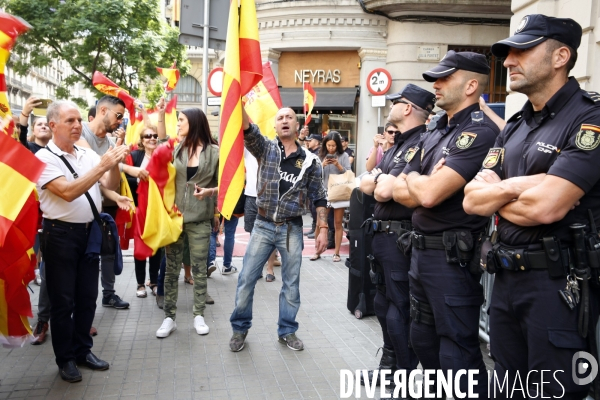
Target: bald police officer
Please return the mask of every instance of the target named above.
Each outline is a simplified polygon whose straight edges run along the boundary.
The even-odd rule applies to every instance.
[[[399,128],[394,138],[394,146],[387,151],[380,162],[370,173],[362,178],[360,188],[364,193],[375,196],[376,201],[372,226],[374,234],[373,239],[373,254],[383,273],[385,286],[379,285],[374,304],[376,314],[383,331],[384,345],[379,369],[404,369],[409,371],[417,367],[418,361],[414,352],[409,346],[410,311],[408,273],[410,266],[410,256],[403,253],[397,246],[397,240],[402,234],[412,231],[411,216],[413,210],[393,201],[392,192],[394,179],[402,172],[407,163],[416,154],[416,147],[426,129],[424,124],[435,103],[435,94],[409,83],[398,93],[386,97],[393,102],[388,120]],[[372,379],[373,372],[369,371],[369,379]]]
[[[509,389],[518,376],[527,376],[530,386],[525,393],[502,390],[497,386],[491,388],[492,398],[542,397],[585,398],[589,385],[574,381],[576,361],[573,357],[577,351],[590,351],[584,335],[593,336],[597,317],[597,300],[586,269],[590,259],[580,260],[570,225],[577,223],[587,225],[586,232],[590,233],[589,209],[596,223],[600,225],[600,97],[597,93],[581,90],[576,79],[568,76],[575,63],[582,34],[582,26],[570,19],[549,17],[537,14],[524,17],[514,35],[493,45],[492,52],[499,57],[507,57],[503,65],[509,69],[510,90],[526,94],[528,99],[521,111],[511,117],[484,162],[482,171],[465,188],[464,208],[468,213],[488,216],[495,212],[499,215],[498,233],[499,240],[487,260],[488,271],[497,269],[490,312],[490,329],[491,351],[495,361],[495,372],[500,383],[508,374]],[[590,296],[587,300],[590,310],[581,314],[587,290]]]
[[[450,51],[438,65],[422,75],[426,80],[433,82],[438,106],[447,112],[438,121],[434,130],[426,134],[418,145],[418,151],[394,183],[393,199],[408,207],[416,207],[413,213],[412,255],[409,276],[411,296],[411,343],[423,367],[451,372],[453,380],[457,369],[477,369],[480,384],[474,386],[482,399],[486,396],[487,376],[478,341],[479,311],[484,298],[477,266],[471,273],[470,267],[474,257],[476,241],[486,224],[487,218],[467,215],[462,208],[464,186],[477,174],[490,144],[494,142],[499,130],[479,109],[478,100],[488,83],[489,66],[485,57],[475,53]],[[467,393],[467,376],[460,378],[460,391]]]

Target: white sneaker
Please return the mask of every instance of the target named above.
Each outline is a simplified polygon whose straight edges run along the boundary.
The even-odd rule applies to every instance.
[[[167,337],[173,332],[177,329],[177,325],[173,319],[168,317],[169,318],[165,318],[160,328],[157,330],[156,335],[159,338],[165,338]]]
[[[199,335],[205,335],[209,333],[209,328],[206,324],[203,317],[201,316],[196,316],[194,319],[194,327]]]

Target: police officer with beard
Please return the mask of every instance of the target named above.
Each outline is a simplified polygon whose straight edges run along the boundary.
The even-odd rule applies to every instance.
[[[383,331],[384,345],[379,369],[390,369],[392,372],[397,369],[413,370],[419,364],[415,354],[409,345],[410,312],[408,274],[410,266],[410,256],[403,253],[398,247],[397,242],[402,234],[412,231],[411,216],[413,210],[393,201],[392,190],[394,180],[417,152],[417,145],[426,129],[424,124],[435,103],[435,94],[409,83],[398,93],[386,96],[392,103],[388,120],[399,128],[394,138],[394,146],[387,151],[381,161],[370,173],[362,178],[360,188],[364,193],[375,196],[376,201],[372,223],[373,235],[373,254],[384,279],[385,286],[379,285],[374,304],[376,314]],[[369,371],[368,379],[373,380],[373,371]],[[379,385],[379,378],[375,383]]]
[[[483,301],[483,292],[480,283],[479,265],[475,247],[488,219],[483,217],[466,215],[462,206],[464,186],[477,174],[490,146],[494,142],[499,130],[480,110],[478,100],[488,83],[489,67],[485,56],[474,53],[449,51],[440,64],[422,75],[428,81],[433,82],[437,100],[436,105],[447,112],[438,120],[435,129],[423,136],[417,153],[402,173],[394,180],[393,199],[408,208],[415,208],[413,214],[412,255],[409,276],[411,299],[411,344],[424,369],[433,369],[451,373],[453,381],[456,371],[463,369],[477,369],[479,382],[474,389],[484,399],[487,393],[487,375],[479,346],[478,333],[480,307]],[[467,394],[467,376],[460,377],[460,391]]]
[[[597,318],[598,255],[595,246],[599,239],[592,226],[600,224],[600,98],[598,93],[584,91],[569,73],[575,64],[582,35],[582,27],[574,20],[537,14],[524,17],[514,35],[493,45],[492,52],[498,57],[507,57],[503,65],[509,69],[510,90],[526,94],[528,99],[521,111],[510,118],[484,162],[482,170],[465,188],[464,208],[470,214],[489,216],[495,213],[499,216],[498,239],[484,259],[489,272],[496,272],[490,311],[490,341],[497,379],[493,383],[507,379],[508,387],[502,390],[496,385],[490,388],[491,398],[546,398],[585,399],[590,382],[575,380],[579,367],[576,352],[587,351],[597,354],[595,344],[587,341],[594,337]],[[524,392],[509,390],[520,378],[526,387]]]

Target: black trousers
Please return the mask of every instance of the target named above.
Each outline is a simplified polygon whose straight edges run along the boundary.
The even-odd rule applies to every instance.
[[[94,317],[98,295],[99,257],[85,254],[89,230],[80,225],[59,224],[44,219],[43,230],[42,249],[45,259],[47,289],[51,305],[51,337],[57,365],[61,368],[67,361],[82,359],[92,350],[93,342],[90,331]]]
[[[490,345],[492,356],[495,361],[495,375],[500,383],[507,373],[510,389],[518,372],[525,386],[525,378],[531,383],[524,397],[522,392],[501,391],[495,381],[491,382],[495,387],[495,398],[503,398],[550,397],[554,396],[564,399],[584,399],[590,384],[582,385],[576,384],[572,378],[575,353],[581,351],[590,352],[587,342],[579,335],[577,327],[579,306],[571,311],[561,299],[557,291],[566,287],[566,278],[550,279],[546,270],[519,272],[503,270],[495,276],[490,313]],[[598,296],[591,290],[590,307],[590,330],[594,331],[598,314]],[[493,385],[489,393],[494,394]]]
[[[383,330],[386,330],[396,356],[397,364],[396,369],[405,369],[409,372],[417,367],[418,361],[416,354],[409,346],[410,320],[410,309],[408,272],[410,268],[410,258],[406,256],[397,248],[396,241],[398,237],[396,233],[389,233],[379,232],[374,234],[372,243],[373,255],[383,268],[386,288],[385,299],[379,290],[376,295],[375,310]],[[386,340],[384,332],[384,345],[386,345]],[[383,318],[385,325],[381,323]]]

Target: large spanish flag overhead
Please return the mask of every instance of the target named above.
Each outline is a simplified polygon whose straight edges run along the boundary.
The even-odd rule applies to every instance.
[[[262,67],[256,10],[254,0],[232,0],[230,7],[223,74],[223,89],[221,99],[220,143],[219,186],[218,207],[224,217],[230,219],[234,208],[242,192],[244,186],[245,174],[243,158],[244,148],[242,126],[242,106],[241,97],[250,91],[262,78]]]
[[[249,91],[243,99],[244,108],[250,118],[259,128],[262,134],[272,139],[276,136],[275,125],[275,118],[279,109],[282,107],[282,103],[277,83],[271,68],[270,61],[263,63],[263,79]]]
[[[8,123],[0,125],[0,130],[9,135],[13,135],[15,126],[10,109],[7,94],[7,88],[5,76],[5,66],[10,55],[10,51],[14,45],[18,36],[32,27],[24,20],[6,13],[0,12],[0,120],[7,118],[11,119]]]
[[[316,93],[308,81],[303,83],[304,103],[305,125],[307,125],[311,120],[311,116],[314,105],[316,103],[317,97]]]
[[[125,104],[128,111],[129,111],[130,117],[129,117],[131,124],[135,124],[136,121],[135,114],[134,98],[130,95],[128,91],[120,87],[113,82],[105,76],[99,71],[95,71],[93,75],[92,82],[93,86],[102,93],[116,97],[122,100]]]
[[[170,68],[166,68],[156,67],[157,70],[161,75],[167,79],[165,86],[165,91],[169,92],[170,91],[174,90],[180,77],[180,73],[176,66],[176,61]]]

